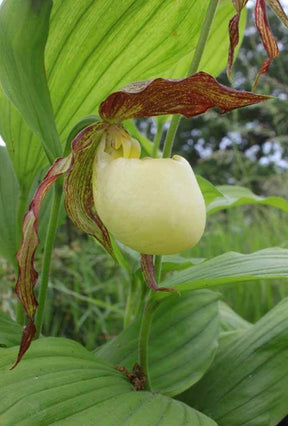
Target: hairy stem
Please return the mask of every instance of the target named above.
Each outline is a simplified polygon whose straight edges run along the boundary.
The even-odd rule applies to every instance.
[[[138,361],[142,369],[142,370],[146,377],[145,388],[147,390],[152,391],[150,376],[149,371],[149,355],[148,350],[149,344],[149,340],[151,328],[154,313],[159,303],[153,302],[149,298],[145,306],[142,318],[140,329],[138,344]]]
[[[203,55],[210,31],[214,18],[218,4],[219,0],[210,0],[210,2],[206,14],[205,20],[203,24],[199,39],[196,47],[192,62],[189,70],[188,75],[190,75],[197,72],[199,66]],[[176,133],[179,125],[180,119],[180,115],[174,115],[171,121],[169,129],[167,133],[164,145],[163,154],[163,158],[170,158]]]
[[[36,316],[35,323],[37,332],[36,333],[36,338],[38,338],[41,333],[42,326],[43,322],[44,311],[48,285],[49,277],[49,272],[53,247],[57,226],[60,207],[61,203],[62,193],[62,185],[57,183],[54,187],[54,195],[52,208],[45,242],[43,261],[43,265],[40,283],[39,299],[39,303]]]

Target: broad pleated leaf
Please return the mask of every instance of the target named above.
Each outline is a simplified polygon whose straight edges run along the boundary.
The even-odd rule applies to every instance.
[[[166,287],[173,286],[181,292],[192,289],[213,287],[218,285],[227,284],[231,284],[234,282],[243,282],[251,280],[266,279],[288,279],[288,249],[277,248],[269,248],[255,252],[251,254],[242,254],[234,252],[229,252],[209,260],[205,261],[200,264],[168,276],[165,279],[161,284]],[[167,297],[167,293],[158,293],[153,296],[158,299],[159,298]]]
[[[6,94],[20,112],[28,124],[42,141],[48,158],[52,163],[56,157],[61,155],[61,147],[54,119],[50,96],[45,74],[44,59],[44,51],[48,35],[50,13],[52,6],[52,0],[48,0],[44,2],[38,2],[34,0],[28,0],[24,2],[20,0],[7,0],[2,4],[0,14],[0,44],[1,52],[0,75],[1,83]]]
[[[157,310],[153,318],[151,334],[149,342],[149,361],[152,387],[154,391],[159,391],[170,396],[176,395],[199,380],[212,362],[217,346],[219,328],[218,305],[218,297],[217,293],[201,290],[180,296],[174,295],[163,302]],[[137,349],[140,321],[138,320],[127,328],[115,339],[97,350],[96,355],[110,362],[131,369],[137,359]]]
[[[219,301],[219,308],[220,318],[221,330],[225,332],[229,332],[237,330],[245,330],[253,325],[247,321],[230,308],[227,303],[225,303],[221,301]]]
[[[211,368],[200,382],[183,394],[180,399],[211,416],[222,426],[256,426],[277,425],[282,418],[288,414],[288,389],[287,385],[288,375],[288,299],[284,300],[247,331],[225,337],[219,349],[215,360]]]
[[[21,326],[10,318],[9,315],[1,311],[0,312],[0,348],[3,347],[9,347],[19,345],[21,340],[22,328]]]
[[[199,72],[189,77],[178,80],[168,80],[160,78],[150,81],[133,82],[121,90],[113,93],[104,101],[100,104],[99,114],[103,119],[112,122],[120,122],[127,119],[141,117],[147,117],[170,114],[181,114],[187,117],[192,117],[204,113],[209,109],[215,107],[219,108],[222,113],[253,104],[269,99],[269,97],[232,89],[217,82],[213,77],[208,74],[203,72]]]
[[[75,342],[69,340],[57,338],[45,338],[34,342],[31,349],[16,370],[8,371],[16,355],[16,348],[0,350],[0,386],[5,392],[0,401],[1,424],[32,426],[57,424],[73,426],[80,425],[92,426],[96,424],[107,426],[115,425],[124,426],[139,426],[168,424],[180,426],[189,424],[195,426],[216,426],[215,422],[185,404],[162,395],[142,391],[136,392],[123,374],[116,370],[113,365],[99,359]]]
[[[21,194],[25,197],[28,193],[33,181],[36,176],[48,162],[44,152],[40,141],[28,126],[22,117],[6,96],[0,86],[0,133],[6,144],[12,164],[20,186]]]
[[[9,260],[14,266],[16,262],[15,256],[17,249],[17,215],[18,193],[19,192],[18,183],[9,158],[7,150],[5,147],[0,147],[0,209],[1,213],[0,228],[0,254]]]
[[[257,195],[247,188],[237,186],[228,185],[218,186],[215,188],[223,195],[215,198],[207,205],[207,213],[210,214],[214,213],[217,211],[230,208],[236,206],[251,204],[258,204],[270,206],[277,208],[284,211],[288,212],[288,200],[281,197],[272,196],[266,197],[257,196]],[[211,193],[212,195],[212,188]],[[205,191],[204,196],[205,198]]]

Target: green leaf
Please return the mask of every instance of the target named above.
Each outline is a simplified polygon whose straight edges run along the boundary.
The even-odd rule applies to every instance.
[[[231,0],[221,0],[219,3],[208,39],[199,67],[198,66],[199,71],[204,71],[215,77],[226,67],[228,57],[229,41],[228,28],[230,19],[232,18],[235,13],[235,9]],[[194,50],[180,60],[174,67],[165,74],[168,78],[182,78],[187,76],[194,54]],[[246,10],[244,10],[241,17],[240,28],[240,41],[243,38],[246,21]],[[238,52],[240,46],[239,44],[235,52]]]
[[[0,312],[0,347],[9,347],[13,346],[18,345],[20,344],[22,331],[22,327],[14,321],[10,319],[9,315],[1,311]]]
[[[55,0],[51,16],[50,28],[46,51],[46,64],[48,80],[57,124],[62,140],[66,140],[70,128],[83,116],[97,113],[99,105],[108,94],[130,82],[160,76],[182,57],[195,48],[209,1],[205,0],[198,1],[182,0],[173,2],[149,0],[138,2],[131,0],[120,2],[116,0],[87,2],[77,2],[76,8],[74,0]]]
[[[12,164],[20,186],[21,193],[26,197],[35,177],[47,163],[47,159],[40,141],[28,126],[22,117],[3,92],[0,86],[0,133],[6,144]]]
[[[0,208],[1,212],[0,229],[0,254],[9,260],[14,266],[16,263],[15,255],[17,250],[17,221],[18,187],[18,183],[9,158],[7,150],[5,147],[0,147]]]
[[[209,206],[210,203],[217,198],[222,196],[222,193],[210,182],[204,178],[199,175],[197,175],[197,181],[199,185],[205,201],[206,207]]]
[[[225,186],[216,186],[217,190],[223,195],[217,198],[216,198],[209,203],[207,207],[207,213],[210,214],[214,213],[220,210],[231,208],[231,207],[249,204],[259,204],[271,206],[287,212],[288,212],[288,201],[283,198],[274,196],[268,197],[261,197],[256,195],[250,190],[246,188],[237,186],[223,185]]]
[[[153,319],[151,334],[149,344],[150,373],[153,390],[161,392],[171,396],[178,394],[199,380],[212,362],[217,346],[219,327],[217,293],[203,290],[180,296],[174,296],[165,300],[157,310]],[[140,320],[132,324],[115,339],[97,350],[96,355],[110,362],[131,369],[138,357],[137,350]]]
[[[225,332],[229,332],[237,330],[245,330],[253,325],[247,321],[230,308],[227,304],[219,300],[220,322],[221,326],[221,330]]]
[[[10,425],[36,426],[53,424],[75,426],[81,425],[90,426],[97,424],[105,426],[117,425],[144,426],[148,425],[168,424],[180,426],[189,424],[197,426],[216,426],[215,422],[195,410],[180,402],[161,395],[143,391],[137,392],[131,389],[131,385],[124,376],[111,365],[99,359],[75,342],[58,338],[46,338],[35,341],[33,345],[19,366],[10,372],[9,368],[17,356],[17,348],[3,349],[0,353],[0,367],[1,371],[0,386],[6,391],[0,401],[1,424]]]
[[[166,287],[176,286],[176,288],[179,292],[206,287],[204,288],[212,287],[223,284],[230,284],[236,282],[243,282],[251,280],[266,279],[281,279],[288,278],[288,249],[283,249],[277,248],[269,248],[246,255],[234,252],[229,252],[209,260],[205,261],[200,264],[176,273],[172,274],[165,279],[161,284]],[[159,292],[152,297],[159,299],[165,298],[169,295],[162,293],[161,295]]]
[[[285,299],[253,326],[246,331],[226,337],[220,347],[212,367],[200,382],[182,395],[180,399],[203,411],[214,418],[222,426],[244,425],[248,426],[277,425],[282,418],[288,414],[288,389],[287,385],[288,373],[288,330],[287,326],[288,318],[288,299]]]
[[[25,1],[19,0],[7,0],[2,4],[0,14],[0,48],[2,56],[0,66],[0,75],[1,83],[6,94],[20,112],[28,124],[42,141],[48,158],[52,163],[56,156],[60,156],[62,151],[55,123],[44,67],[44,51],[48,35],[50,13],[52,6],[52,0],[43,1],[29,0]]]

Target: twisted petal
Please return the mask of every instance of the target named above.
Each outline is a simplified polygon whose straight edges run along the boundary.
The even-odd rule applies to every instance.
[[[22,239],[20,247],[16,255],[19,271],[18,278],[15,289],[16,295],[23,306],[29,318],[29,322],[23,332],[20,348],[17,360],[13,367],[17,365],[28,348],[36,332],[36,329],[33,321],[36,310],[38,304],[34,294],[34,287],[37,281],[38,274],[34,267],[34,255],[39,243],[38,228],[38,221],[41,204],[46,194],[54,182],[71,168],[72,164],[72,155],[67,156],[69,157],[57,159],[44,178],[42,182],[36,191],[28,211],[25,215],[23,223]]]
[[[288,19],[279,1],[280,0],[266,0],[266,1],[268,4],[273,10],[278,17],[287,28],[288,26]]]
[[[235,49],[237,46],[239,42],[239,24],[241,13],[241,12],[245,6],[248,0],[232,0],[235,8],[237,12],[231,19],[229,22],[229,33],[230,43],[228,57],[227,71],[227,75],[230,77],[231,76],[231,72],[234,60],[234,55]]]
[[[155,277],[155,270],[153,262],[153,255],[141,254],[141,267],[142,273],[148,287],[155,291],[163,291],[180,294],[178,291],[172,288],[163,287],[159,287],[156,282]]]
[[[23,331],[21,343],[17,359],[12,368],[16,366],[29,347],[36,333],[34,318],[38,304],[34,294],[34,287],[37,281],[38,274],[34,267],[34,255],[39,244],[38,227],[38,221],[41,204],[46,194],[55,181],[64,174],[66,174],[64,189],[66,195],[65,204],[68,214],[72,220],[81,230],[94,236],[113,257],[113,252],[108,232],[93,208],[93,198],[91,185],[92,167],[95,151],[100,140],[104,135],[103,130],[108,126],[102,123],[97,123],[88,127],[77,135],[72,144],[72,153],[67,157],[57,159],[51,167],[36,191],[27,213],[24,218],[21,245],[16,256],[18,263],[19,273],[15,291],[29,318],[29,322]]]
[[[263,62],[257,75],[254,84],[253,88],[257,87],[258,80],[261,74],[267,73],[272,62],[274,58],[279,55],[279,51],[276,40],[273,35],[268,21],[267,10],[265,0],[257,0],[255,8],[255,24],[258,30],[264,47],[269,57]]]
[[[94,204],[92,186],[92,172],[95,153],[99,143],[105,134],[106,125],[102,123],[96,123],[81,131],[73,141],[72,148],[74,163],[73,167],[66,175],[64,181],[65,207],[68,215],[75,225],[81,230],[97,239],[112,257],[114,256],[108,231],[100,219],[95,209]]]
[[[105,120],[111,122],[119,122],[128,119],[139,117],[146,117],[171,114],[182,114],[187,117],[191,117],[201,114],[214,107],[218,107],[222,113],[238,108],[257,103],[269,98],[266,96],[256,95],[252,93],[235,90],[218,83],[213,77],[204,72],[199,72],[185,79],[173,80],[158,78],[152,81],[135,82],[119,91],[111,94],[100,106],[99,114]]]

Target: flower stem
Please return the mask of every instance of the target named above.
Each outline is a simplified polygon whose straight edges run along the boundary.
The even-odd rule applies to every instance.
[[[35,323],[37,332],[36,333],[36,338],[38,338],[41,333],[42,326],[43,322],[44,311],[48,285],[49,277],[49,272],[54,241],[57,227],[60,205],[61,205],[62,191],[62,185],[57,183],[54,187],[54,195],[52,208],[45,242],[43,261],[43,265],[40,284],[39,299],[39,303],[36,316]]]
[[[159,147],[161,140],[163,128],[163,126],[158,124],[157,126],[157,130],[154,141],[153,148],[152,156],[153,158],[157,158],[158,157],[158,153]]]
[[[219,0],[210,0],[206,15],[199,38],[195,51],[191,65],[188,74],[189,76],[197,71],[201,61],[212,25],[218,4]],[[167,133],[164,145],[163,154],[163,158],[170,158],[171,154],[175,137],[179,124],[181,116],[179,115],[174,115],[171,121],[169,129]]]
[[[152,391],[149,369],[148,345],[149,341],[150,334],[153,316],[158,305],[158,303],[151,301],[150,296],[145,306],[141,322],[139,337],[138,344],[138,361],[142,369],[142,370],[146,377],[145,388],[147,390]]]

